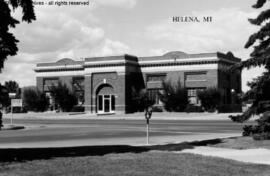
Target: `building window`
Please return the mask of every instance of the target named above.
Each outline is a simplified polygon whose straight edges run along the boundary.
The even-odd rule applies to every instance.
[[[188,81],[206,81],[206,72],[192,72],[190,73],[186,73],[185,76],[185,80]]]
[[[195,105],[199,105],[201,104],[199,99],[198,98],[198,92],[201,91],[205,90],[207,88],[189,88],[187,89],[188,95],[189,103]]]
[[[98,109],[99,111],[103,110],[103,95],[98,95]]]
[[[47,78],[45,79],[44,80],[43,85],[44,91],[49,91],[49,89],[53,86],[58,86],[59,82],[59,79],[57,78]]]
[[[236,93],[241,93],[241,76],[237,75],[237,81],[236,85],[237,83],[237,88]]]
[[[52,111],[55,109],[55,101],[53,97],[50,92],[45,92],[45,94],[49,101],[49,110]]]
[[[77,98],[78,102],[79,106],[80,105],[84,104],[84,77],[74,77],[73,80],[73,85],[72,83],[73,89],[73,90]]]
[[[153,102],[157,105],[162,105],[162,103],[160,99],[160,94],[162,93],[163,89],[157,88],[155,89],[149,89],[147,90],[148,96],[151,101],[155,101]]]
[[[111,95],[111,110],[114,111],[115,111],[115,95]]]
[[[154,82],[158,81],[161,82],[165,80],[166,76],[166,74],[154,74],[152,75],[147,75],[147,82]]]
[[[73,88],[75,91],[78,90],[84,90],[84,78],[82,77],[74,77],[73,80]]]

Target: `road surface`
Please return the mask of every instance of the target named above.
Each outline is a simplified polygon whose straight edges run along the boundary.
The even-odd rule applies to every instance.
[[[146,124],[145,120],[120,120],[104,119],[100,120],[96,119],[14,119],[14,123],[26,126],[26,129],[20,130],[6,130],[0,131],[0,147],[23,147],[62,146],[97,145],[128,144],[135,145],[145,144],[146,128]],[[241,135],[243,124],[234,123],[229,120],[150,120],[150,142],[154,144],[176,142],[222,137],[235,136]],[[4,124],[8,124],[10,123],[9,119],[4,119]]]

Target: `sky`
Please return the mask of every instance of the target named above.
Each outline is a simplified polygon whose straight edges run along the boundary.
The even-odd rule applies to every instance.
[[[11,30],[20,42],[18,43],[19,51],[16,56],[11,57],[5,62],[4,69],[0,75],[0,83],[10,80],[14,80],[18,82],[21,87],[28,86],[36,84],[35,74],[34,70],[36,63],[45,62],[54,62],[62,58],[71,58],[75,60],[80,60],[85,57],[118,55],[125,54],[129,54],[137,56],[149,56],[162,55],[170,51],[181,51],[191,54],[220,51],[226,53],[230,50],[235,56],[244,60],[248,59],[252,49],[245,49],[244,46],[250,35],[258,30],[259,28],[249,23],[247,18],[255,18],[262,9],[257,10],[250,7],[255,3],[255,0],[224,0],[220,1],[214,0],[124,0],[89,0],[89,5],[48,5],[49,0],[36,0],[36,3],[44,3],[44,5],[35,5],[35,11],[37,20],[31,23],[21,22],[16,28]],[[258,76],[263,72],[263,68],[256,68],[248,70],[244,70],[242,76],[242,87],[243,91],[248,91],[247,82]],[[200,18],[212,16],[212,22],[172,22],[174,16],[182,17],[187,16]],[[21,18],[21,9],[18,9],[13,12],[13,16],[20,20]],[[88,2],[88,0],[79,0],[82,2]],[[65,0],[68,2],[77,0]]]

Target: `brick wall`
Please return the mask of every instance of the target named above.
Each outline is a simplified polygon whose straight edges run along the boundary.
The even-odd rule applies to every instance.
[[[105,84],[107,84],[113,87],[114,92],[116,96],[116,101],[115,103],[116,111],[124,111],[125,113],[125,92],[126,94],[125,87],[125,75],[119,75],[119,74],[115,72],[110,72],[112,73],[93,73],[92,76],[86,76],[85,81],[85,101],[86,111],[93,113],[96,113],[96,97],[97,89],[101,86]]]
[[[43,77],[36,77],[36,85],[38,90],[43,92],[44,91],[43,86]]]
[[[90,113],[94,113],[94,107],[92,107],[92,83],[91,85],[92,80],[91,75],[85,75],[84,83],[85,91],[85,95],[84,93],[85,99],[85,111]]]

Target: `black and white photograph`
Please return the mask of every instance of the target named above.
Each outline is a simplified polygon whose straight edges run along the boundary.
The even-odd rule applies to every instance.
[[[78,176],[173,176],[266,176],[270,174],[270,0],[264,0],[124,0],[0,0],[0,176]]]

